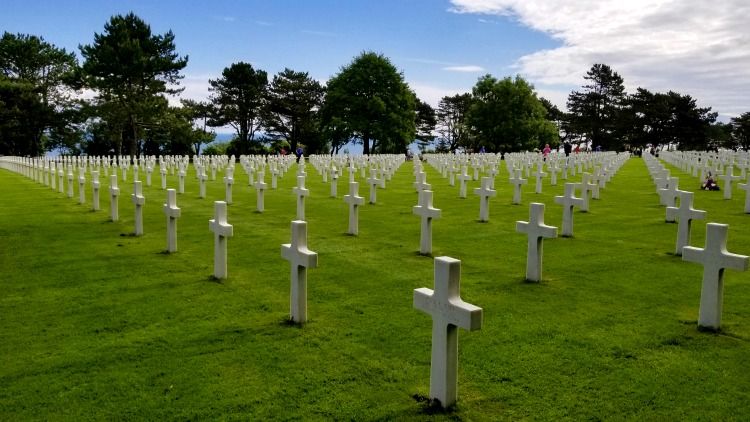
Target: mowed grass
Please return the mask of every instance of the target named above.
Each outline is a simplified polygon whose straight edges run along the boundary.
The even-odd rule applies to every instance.
[[[190,169],[183,194],[179,195],[178,252],[166,254],[165,192],[160,189],[160,174],[154,174],[152,187],[145,187],[144,236],[133,237],[132,170],[120,185],[120,222],[109,221],[108,179],[102,178],[101,211],[91,212],[91,175],[87,175],[86,204],[79,204],[77,183],[74,199],[10,171],[0,170],[0,420],[636,420],[743,420],[750,412],[750,273],[725,271],[723,329],[716,334],[697,330],[702,267],[674,255],[677,225],[664,222],[665,213],[642,159],[630,159],[590,206],[590,213],[574,212],[574,237],[545,240],[542,283],[524,283],[527,237],[515,231],[516,221],[528,221],[529,202],[546,203],[545,223],[561,227],[562,209],[552,198],[563,193],[563,180],[553,187],[546,178],[542,194],[534,194],[533,180],[523,188],[522,205],[512,205],[512,188],[504,167],[496,179],[497,197],[490,200],[490,222],[479,223],[478,180],[470,183],[466,200],[431,167],[425,166],[442,217],[433,222],[433,256],[448,256],[462,260],[461,298],[484,309],[483,329],[459,334],[459,401],[451,413],[435,413],[423,399],[429,396],[431,318],[412,307],[413,288],[433,287],[433,258],[418,254],[420,221],[411,209],[417,202],[411,163],[405,163],[384,189],[377,189],[377,204],[361,206],[359,236],[348,236],[348,206],[343,200],[346,176],[340,181],[338,198],[329,198],[330,186],[308,165],[306,216],[309,248],[319,254],[319,267],[308,271],[308,324],[289,325],[289,264],[281,258],[281,244],[290,242],[290,222],[295,219],[294,170],[279,181],[277,190],[266,190],[265,213],[256,213],[256,194],[238,164],[228,219],[235,233],[229,240],[228,279],[213,280],[213,235],[208,228],[215,200],[224,200],[223,173],[208,183],[207,199],[200,199],[194,169]],[[696,189],[695,208],[708,211],[708,221],[730,224],[728,251],[748,255],[750,247],[743,192],[735,190],[733,200],[724,200],[722,192],[697,191],[700,181],[668,165],[684,189]],[[706,221],[694,221],[691,245],[704,247]],[[361,196],[368,198],[369,188],[357,172]],[[169,175],[168,187],[177,188],[177,175]],[[580,173],[566,181],[580,182]]]

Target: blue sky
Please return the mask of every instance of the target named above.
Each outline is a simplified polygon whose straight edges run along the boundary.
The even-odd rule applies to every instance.
[[[421,99],[435,106],[442,96],[468,92],[480,76],[488,73],[500,78],[520,74],[536,86],[538,93],[564,109],[567,94],[584,84],[583,75],[595,63],[606,63],[623,76],[629,93],[639,86],[658,92],[674,91],[694,96],[700,106],[711,106],[725,118],[750,110],[750,27],[746,20],[750,13],[750,2],[739,0],[708,2],[701,0],[426,0],[277,0],[215,1],[133,0],[129,1],[5,0],[0,18],[0,28],[9,32],[39,35],[52,44],[78,53],[78,44],[90,44],[112,15],[133,12],[150,24],[155,34],[173,30],[178,54],[190,56],[184,73],[182,97],[206,100],[208,79],[218,78],[223,68],[242,60],[272,75],[286,68],[305,72],[324,83],[363,50],[387,55]]]

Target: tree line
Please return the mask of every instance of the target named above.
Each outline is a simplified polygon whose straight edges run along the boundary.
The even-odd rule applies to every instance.
[[[415,140],[421,151],[452,152],[458,149],[493,152],[510,152],[540,149],[547,143],[554,149],[564,142],[589,144],[609,150],[676,144],[682,149],[750,147],[750,111],[732,119],[729,124],[716,123],[717,112],[698,107],[694,98],[673,92],[654,93],[639,87],[634,94],[626,94],[622,77],[605,64],[595,64],[584,77],[587,85],[569,95],[565,113],[536,93],[533,86],[520,76],[499,79],[489,75],[481,76],[470,92],[441,98],[436,109],[419,99],[387,57],[373,52],[362,52],[323,85],[306,72],[287,69],[272,76],[246,62],[236,62],[225,68],[217,79],[210,81],[207,101],[180,100],[180,106],[171,106],[167,98],[180,96],[179,82],[190,58],[177,54],[174,33],[153,34],[149,25],[133,13],[112,16],[89,45],[79,45],[81,58],[34,35],[4,33],[0,43],[0,155],[36,156],[55,149],[65,154],[114,155],[223,153],[228,154],[273,153],[304,148],[306,153],[335,153],[351,142],[362,144],[364,153],[403,153]],[[232,127],[236,133],[230,143],[213,143],[217,127]]]

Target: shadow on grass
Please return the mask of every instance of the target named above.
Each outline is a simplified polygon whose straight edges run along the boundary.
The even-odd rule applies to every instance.
[[[123,233],[119,235],[121,236],[119,237],[139,237],[139,235],[137,235],[134,233]]]
[[[208,281],[218,284],[223,284],[223,279],[217,278],[216,276],[212,275],[207,278]]]
[[[419,394],[415,394],[411,397],[420,404],[420,413],[430,416],[435,415],[446,414],[450,414],[454,412],[456,407],[455,404],[452,405],[447,408],[443,408],[439,400],[430,398]],[[453,414],[451,420],[460,420],[460,416]]]
[[[549,281],[545,279],[543,279],[539,281],[531,280],[527,278],[524,278],[520,280],[522,283],[527,285],[544,286],[548,285]]]
[[[286,327],[290,327],[300,329],[302,328],[304,324],[296,322],[292,320],[288,317],[284,317],[284,318],[281,322],[280,320],[279,326]]]
[[[419,251],[414,251],[414,255],[420,257],[424,257],[432,259],[434,258],[434,255],[431,253],[424,254]]]

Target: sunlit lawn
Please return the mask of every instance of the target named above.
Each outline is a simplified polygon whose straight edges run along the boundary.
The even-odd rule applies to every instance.
[[[665,223],[665,213],[642,159],[630,159],[585,212],[575,211],[574,237],[544,241],[543,282],[525,284],[526,236],[515,231],[516,220],[528,220],[529,202],[546,203],[546,223],[561,227],[562,209],[552,198],[562,194],[564,180],[552,187],[546,178],[543,193],[536,196],[532,182],[523,187],[522,206],[511,205],[513,192],[504,165],[496,179],[497,197],[490,200],[490,222],[479,223],[479,198],[471,193],[480,182],[470,182],[467,200],[432,168],[427,166],[427,182],[433,184],[435,206],[443,215],[433,223],[433,256],[448,256],[462,260],[461,298],[484,309],[484,326],[480,331],[459,333],[459,402],[451,414],[434,414],[423,399],[429,396],[431,319],[411,306],[413,288],[432,287],[433,259],[419,254],[419,218],[411,211],[417,200],[411,163],[405,163],[384,190],[377,190],[377,204],[361,206],[359,236],[347,236],[348,211],[341,179],[338,198],[329,198],[330,188],[309,164],[307,186],[308,247],[319,254],[319,267],[308,270],[308,324],[289,325],[289,264],[281,258],[281,244],[290,242],[290,222],[296,216],[293,172],[279,181],[279,189],[266,191],[265,213],[256,213],[256,194],[238,164],[228,220],[235,230],[229,241],[228,279],[217,282],[213,276],[213,235],[208,228],[214,201],[225,199],[220,177],[208,183],[208,199],[200,199],[193,168],[179,197],[178,252],[166,254],[165,194],[155,173],[152,187],[145,187],[144,236],[133,237],[132,170],[120,185],[120,222],[110,222],[107,189],[102,189],[101,211],[92,212],[89,174],[85,205],[78,204],[78,190],[72,199],[21,175],[0,169],[0,420],[216,420],[479,420],[528,419],[743,420],[750,412],[750,274],[731,271],[725,273],[723,328],[719,333],[700,332],[697,327],[702,267],[674,255],[677,225]],[[736,189],[733,200],[724,200],[721,192],[698,191],[699,181],[670,166],[682,189],[695,189],[695,208],[708,211],[708,220],[693,222],[692,245],[703,247],[706,222],[728,223],[730,252],[750,255],[749,215],[744,214],[744,193]],[[360,196],[368,197],[368,186],[360,178]],[[169,175],[169,187],[177,188],[177,176]]]

